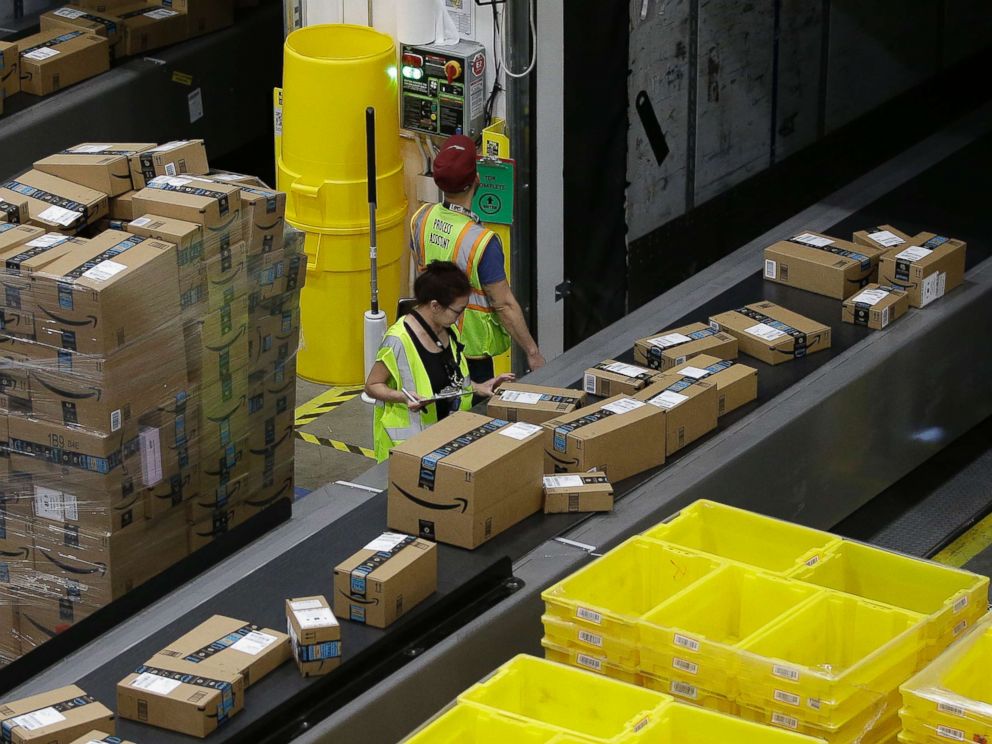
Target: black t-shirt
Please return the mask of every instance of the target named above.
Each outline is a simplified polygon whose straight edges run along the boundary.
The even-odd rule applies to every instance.
[[[425,348],[415,332],[411,329],[409,334],[425,367],[434,394],[438,394],[452,383],[448,371],[453,362],[453,357],[450,347],[435,351]],[[449,400],[439,401],[435,404],[437,408],[437,420],[441,420],[458,407],[460,399],[454,398]]]

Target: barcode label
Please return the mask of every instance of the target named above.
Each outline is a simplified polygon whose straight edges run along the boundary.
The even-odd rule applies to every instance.
[[[778,690],[774,690],[774,698],[776,701],[795,706],[800,705],[801,699],[800,697],[794,694]]]
[[[586,373],[584,377],[584,388],[585,392],[592,394],[596,394],[596,379],[594,375]]]
[[[674,645],[698,653],[700,646],[699,642],[691,638],[678,634],[674,634]]]
[[[949,727],[940,725],[937,728],[938,735],[945,738],[956,741],[965,741],[965,735],[964,731],[959,730]]]
[[[698,665],[689,661],[674,657],[673,658],[673,667],[687,673],[694,675],[698,674]]]
[[[959,717],[965,717],[965,712],[963,708],[944,702],[938,704],[937,709],[940,713],[945,713]]]
[[[597,624],[602,624],[602,615],[599,613],[589,609],[581,607],[578,607],[576,611],[576,616],[580,619]]]
[[[774,260],[766,259],[764,263],[764,273],[765,277],[774,280],[777,278],[777,264]]]
[[[698,692],[697,688],[689,684],[679,681],[673,681],[671,682],[670,689],[671,693],[683,697],[695,700],[698,696]]]
[[[818,564],[820,560],[820,556],[816,555],[808,559],[804,564],[808,567],[813,567]]]
[[[639,721],[632,727],[632,731],[635,733],[639,731],[645,727],[651,721],[647,716]]]
[[[774,665],[772,671],[773,675],[794,682],[799,680],[800,676],[799,672],[791,668],[778,665]]]
[[[809,707],[815,710],[820,710],[821,706],[821,701],[816,698],[809,698],[808,703]]]
[[[588,644],[600,647],[603,645],[603,640],[602,636],[588,632],[588,631],[581,630],[578,634],[579,640]]]
[[[602,672],[602,660],[582,654],[578,654],[576,660],[578,664],[597,672]]]
[[[966,620],[963,620],[957,624],[952,631],[954,636],[958,635],[967,628],[968,624]]]
[[[111,431],[112,433],[117,431],[121,428],[122,422],[122,414],[121,409],[117,409],[111,413],[110,423]]]
[[[171,176],[177,176],[177,169],[175,163],[171,162],[165,165],[165,171],[166,175]]]
[[[797,730],[799,723],[796,718],[790,717],[780,713],[773,713],[772,720],[773,725],[783,726],[793,730]]]
[[[968,606],[969,600],[968,596],[963,596],[954,603],[953,608],[953,612],[956,613],[960,612]]]

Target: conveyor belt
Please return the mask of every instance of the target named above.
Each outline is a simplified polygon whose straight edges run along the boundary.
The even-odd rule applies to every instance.
[[[351,692],[332,699],[339,713],[302,738],[308,741],[347,734],[368,741],[390,741],[478,675],[490,662],[522,648],[533,650],[540,630],[534,624],[537,592],[553,577],[582,563],[584,552],[550,540],[561,533],[603,548],[703,494],[828,528],[897,479],[893,473],[924,460],[944,443],[928,442],[881,463],[871,448],[883,441],[884,427],[874,439],[844,429],[863,412],[857,403],[889,394],[878,382],[896,381],[886,368],[916,347],[923,351],[960,326],[969,310],[988,307],[992,292],[990,271],[975,272],[979,280],[878,333],[841,323],[838,302],[764,282],[756,271],[758,250],[753,244],[701,276],[674,300],[695,310],[677,314],[664,305],[667,295],[533,376],[536,382],[574,382],[585,366],[629,348],[635,337],[765,298],[832,326],[833,348],[773,368],[746,357],[741,361],[759,368],[759,400],[723,418],[719,430],[676,455],[661,470],[618,484],[620,499],[615,514],[592,518],[536,515],[473,552],[440,545],[439,592],[385,633],[347,623],[343,630],[346,661],[336,673],[317,680],[303,681],[289,664],[249,690],[245,710],[210,739],[214,741],[286,741],[286,724],[297,734],[320,718],[305,711],[347,686]],[[74,667],[87,669],[78,684],[113,707],[115,683],[158,648],[215,612],[281,628],[284,597],[330,592],[332,567],[385,527],[385,497],[380,492],[274,560],[241,577],[235,566],[225,569],[233,582],[175,621],[120,649],[116,657],[90,670],[83,652]],[[969,241],[969,266],[976,267],[990,254],[992,219],[983,202],[992,169],[992,137],[988,134],[900,187],[881,190],[885,195],[859,210],[829,207],[813,223],[785,225],[775,238],[801,227],[842,235],[887,221],[907,230],[944,230]],[[416,633],[449,619],[454,606],[469,605],[468,616],[488,609],[434,649]],[[813,471],[794,472],[812,453],[837,460],[838,473],[824,467],[823,482],[857,482],[851,493],[831,493],[828,503]],[[183,737],[121,720],[119,733],[147,744],[181,741]],[[958,410],[946,421],[933,411],[950,436],[970,414],[984,418],[992,400],[980,399],[971,410]],[[967,354],[978,375],[991,365],[988,349],[981,355]],[[400,691],[405,710],[381,707],[388,692]],[[772,468],[781,471],[766,494],[759,477]],[[919,415],[913,399],[899,399],[900,415]],[[891,394],[917,396],[920,385],[893,386]],[[369,482],[384,482],[385,465],[369,471]],[[988,314],[976,317],[972,325],[983,332],[990,321]],[[803,427],[804,416],[818,415],[816,428]],[[524,587],[509,580],[508,558]],[[979,131],[987,133],[991,112],[985,111]],[[840,220],[822,221],[836,208]],[[146,627],[156,628],[154,618],[145,613]],[[121,629],[135,639],[138,626]],[[957,380],[965,386],[973,380],[965,373]],[[49,674],[44,679],[49,686],[60,676]],[[783,439],[793,424],[799,433]],[[758,473],[749,480],[739,473]],[[68,669],[62,676],[77,680]]]

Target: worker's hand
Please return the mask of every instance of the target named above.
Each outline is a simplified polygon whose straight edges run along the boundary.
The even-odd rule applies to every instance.
[[[533,371],[545,366],[546,362],[542,354],[538,350],[527,355],[527,363],[529,370]]]
[[[404,401],[409,411],[414,412],[418,412],[424,409],[428,404],[424,398],[414,393],[404,393]]]
[[[514,381],[517,377],[512,373],[505,373],[491,379],[483,383],[478,383],[474,385],[476,394],[485,397],[491,397],[501,384]]]

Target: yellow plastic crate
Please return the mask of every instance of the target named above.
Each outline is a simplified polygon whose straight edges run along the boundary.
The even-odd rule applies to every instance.
[[[632,733],[656,718],[663,707],[671,702],[671,697],[535,657],[520,655],[503,665],[488,678],[458,696],[459,703],[478,706],[522,721],[535,721],[569,734],[611,741],[626,733]]]
[[[545,652],[545,658],[556,663],[568,665],[608,677],[632,685],[643,686],[643,678],[639,671],[636,667],[629,667],[611,663],[608,659],[595,653],[557,644],[546,636],[541,642]]]
[[[925,669],[901,686],[904,720],[926,730],[935,738],[953,741],[960,736],[960,741],[992,741],[992,641],[992,615],[986,615],[976,626]]]
[[[660,719],[647,725],[639,732],[625,736],[620,741],[626,744],[814,744],[823,740],[760,725],[699,708],[675,704],[663,709]]]
[[[606,634],[593,631],[584,626],[569,622],[553,615],[544,614],[542,618],[546,640],[561,648],[572,649],[605,658],[608,663],[636,670],[640,660],[640,647],[631,643],[617,640]]]
[[[720,566],[716,560],[641,537],[634,537],[542,593],[547,613],[585,627],[597,633],[606,634],[620,641],[637,643],[637,620],[642,616]]]
[[[920,615],[877,604],[849,595],[825,592],[742,643],[740,648],[749,653],[742,659],[740,703],[763,708],[785,706],[791,716],[805,722],[826,726],[842,726],[864,710],[883,700],[914,672],[925,643],[923,619]]]
[[[813,567],[803,566],[792,574],[795,579],[925,615],[929,617],[928,640],[939,648],[945,647],[966,628],[972,626],[986,611],[988,604],[989,579],[975,574],[854,542],[844,540],[830,548]]]
[[[560,731],[535,722],[515,720],[486,709],[464,705],[456,705],[440,715],[403,741],[407,744],[505,744],[510,741],[519,744],[558,744]]]
[[[845,724],[840,726],[822,726],[803,721],[795,716],[793,710],[787,710],[786,706],[757,708],[752,706],[742,705],[740,709],[740,715],[743,719],[823,739],[832,744],[875,744],[893,739],[901,728],[901,721],[899,717],[899,692],[894,692],[863,711]]]
[[[789,581],[745,566],[729,565],[706,577],[646,615],[640,623],[641,653],[641,671],[658,676],[670,676],[674,670],[691,675],[696,684],[726,697],[737,694],[737,671],[740,655],[735,646],[766,626],[823,592],[811,586]]]
[[[643,534],[647,537],[672,543],[709,554],[778,573],[788,572],[805,563],[815,564],[826,549],[841,539],[831,534],[706,500],[700,500],[682,510],[671,521],[657,525]]]
[[[642,674],[643,685],[649,689],[671,695],[678,702],[729,715],[736,715],[740,712],[736,700],[722,696],[715,692],[698,686],[695,681],[676,672],[668,676],[659,676]]]

